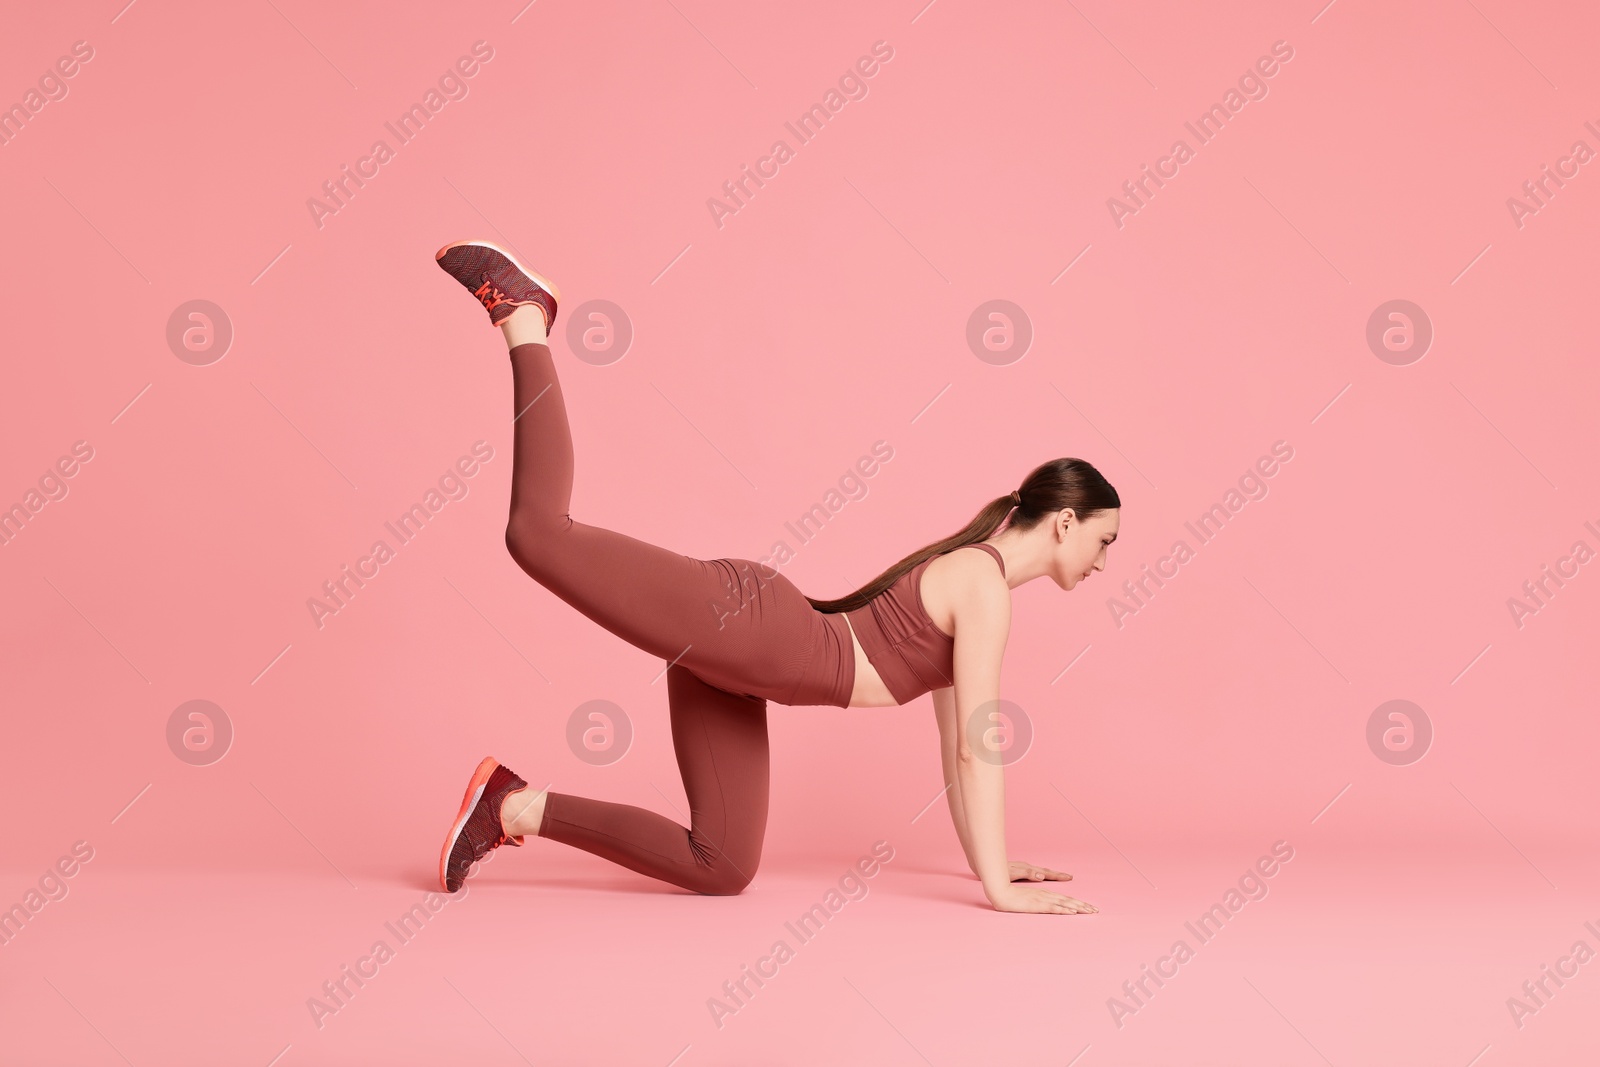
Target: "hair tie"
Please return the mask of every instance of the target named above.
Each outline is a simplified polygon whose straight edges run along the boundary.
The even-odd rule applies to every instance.
[[[1013,502],[1017,505],[1021,505],[1020,489],[1012,491],[1011,495]]]

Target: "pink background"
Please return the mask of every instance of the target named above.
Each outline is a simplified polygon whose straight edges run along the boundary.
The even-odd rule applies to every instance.
[[[1568,1063],[1599,1053],[1600,964],[1588,964],[1519,1029],[1505,1002],[1599,925],[1593,649],[1600,581],[1589,564],[1519,629],[1506,602],[1600,524],[1591,303],[1600,190],[1592,162],[1519,228],[1505,202],[1600,122],[1589,7],[1554,3],[1042,4],[635,4],[220,5],[112,2],[18,8],[0,44],[0,103],[21,97],[79,39],[95,54],[0,152],[8,253],[6,386],[0,393],[0,505],[10,507],[80,439],[95,455],[0,553],[5,723],[0,906],[10,907],[78,840],[95,854],[0,952],[0,1024],[7,1063],[627,1063],[1478,1064]],[[1122,493],[1121,535],[1104,570],[1066,597],[1046,581],[1017,590],[1003,690],[1034,723],[1035,745],[1007,774],[1011,856],[1067,869],[1099,915],[1064,918],[993,913],[967,873],[942,803],[929,698],[898,709],[771,708],[774,792],[763,868],[740,898],[698,898],[545,841],[503,852],[319,1030],[305,1003],[432,888],[438,847],[474,762],[492,752],[532,781],[684,816],[656,661],[590,624],[523,575],[503,549],[513,411],[503,342],[430,258],[440,244],[477,235],[510,243],[565,289],[564,317],[591,299],[622,306],[636,335],[621,361],[596,367],[553,337],[578,447],[574,516],[699,557],[759,557],[880,438],[895,455],[785,571],[810,595],[839,595],[952,529],[1053,456],[1089,458]],[[304,603],[482,438],[496,458],[319,631]],[[705,1005],[879,839],[895,859],[721,1029]],[[305,205],[480,39],[495,51],[453,100],[320,230]],[[1280,39],[1295,50],[1254,100],[1119,229],[1105,205]],[[828,126],[719,229],[706,204],[880,39],[895,52]],[[1106,1005],[1280,839],[1295,858],[1122,1027]],[[637,734],[620,762],[592,768],[566,749],[566,716],[592,698],[618,702]],[[221,762],[191,767],[167,748],[167,718],[192,698],[221,705],[237,734]],[[220,304],[236,332],[224,359],[194,367],[167,348],[167,318],[193,298]],[[994,367],[968,349],[967,318],[991,298],[1020,304],[1036,334],[1023,359]],[[1368,316],[1394,298],[1421,305],[1436,335],[1420,361],[1390,366],[1366,346]],[[1367,717],[1391,698],[1424,708],[1435,736],[1421,761],[1394,767],[1367,747]],[[1184,530],[1281,439],[1294,456],[1208,545]],[[1198,551],[1144,610],[1117,627],[1108,603],[1182,537]]]

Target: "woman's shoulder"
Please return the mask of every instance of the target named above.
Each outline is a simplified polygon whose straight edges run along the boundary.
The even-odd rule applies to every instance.
[[[924,565],[956,578],[977,580],[977,584],[992,586],[997,583],[1005,586],[1004,563],[997,550],[983,541],[953,549],[924,561]]]
[[[998,612],[1009,613],[1010,591],[996,559],[985,551],[952,550],[923,561],[926,571],[919,583],[924,609],[944,633],[953,633],[956,615],[972,611],[989,616]]]

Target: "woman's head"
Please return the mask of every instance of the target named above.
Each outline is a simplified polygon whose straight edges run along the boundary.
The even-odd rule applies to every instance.
[[[1120,497],[1099,471],[1085,460],[1067,457],[1048,461],[1032,470],[1017,488],[1020,505],[1009,491],[987,503],[962,530],[910,554],[853,593],[833,600],[806,599],[821,612],[844,612],[864,605],[924,560],[990,538],[1010,519],[1007,529],[1026,539],[1038,538],[1051,558],[1048,572],[1060,587],[1070,589],[1087,573],[1104,567],[1105,546],[1115,539],[1119,521]]]
[[[1120,496],[1093,466],[1077,458],[1056,459],[1033,469],[1018,490],[1019,503],[1011,514],[1007,528],[1023,540],[1037,542],[1049,561],[1046,573],[1062,589],[1070,589],[1095,570],[1104,569],[1107,546],[1116,539],[1120,521]]]

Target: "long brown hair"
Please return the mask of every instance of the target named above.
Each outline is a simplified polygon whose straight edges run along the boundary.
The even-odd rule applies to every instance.
[[[909,554],[862,587],[844,597],[828,600],[805,597],[815,609],[825,613],[847,612],[863,606],[925,560],[989,538],[1010,518],[1009,526],[1022,530],[1033,528],[1047,515],[1071,507],[1081,522],[1101,511],[1120,508],[1120,496],[1098,470],[1085,460],[1068,457],[1049,461],[1032,470],[1019,487],[1020,505],[1008,493],[987,503],[963,529],[952,535]]]

